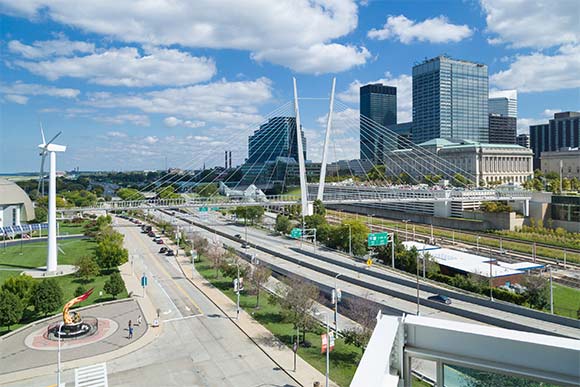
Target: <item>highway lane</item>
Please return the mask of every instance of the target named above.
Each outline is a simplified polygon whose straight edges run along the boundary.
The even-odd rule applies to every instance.
[[[289,249],[298,247],[300,242],[283,238],[270,236],[266,232],[248,227],[248,238],[250,243],[255,243],[275,251],[282,251],[286,255],[294,257],[327,269],[334,273],[346,273],[350,276],[358,276],[368,283],[384,287],[397,292],[402,292],[411,297],[416,297],[416,290],[409,287],[351,271],[339,266],[320,261]],[[579,329],[516,314],[485,306],[454,299],[452,307],[466,310],[477,314],[473,318],[476,322],[490,318],[499,320],[495,325],[516,324],[544,331],[576,338],[580,338],[580,333]],[[398,297],[385,298],[385,294],[381,294],[381,303],[407,313],[416,314],[416,303],[399,299]],[[224,224],[224,220],[213,218],[207,223],[218,230],[232,235],[237,234],[245,235],[245,230],[243,226],[228,224]],[[315,273],[297,265],[283,266],[281,262],[275,263],[287,269],[291,272],[302,273],[317,279],[329,286],[333,286],[333,279],[319,273]],[[422,306],[421,314],[457,320],[459,316]],[[343,255],[331,253],[324,254],[343,262],[348,259]],[[434,293],[420,291],[421,302],[425,302],[425,298]],[[415,279],[398,272],[394,275]],[[372,271],[385,271],[373,266]],[[393,272],[386,271],[392,276]],[[232,240],[227,242],[232,245]],[[453,309],[444,307],[442,309]],[[262,252],[257,255],[261,256]]]

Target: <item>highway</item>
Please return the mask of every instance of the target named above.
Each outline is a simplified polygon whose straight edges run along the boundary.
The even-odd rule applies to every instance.
[[[415,285],[410,285],[415,281],[415,277],[377,267],[367,268],[363,264],[352,261],[344,255],[332,252],[324,252],[323,256],[328,262],[314,257],[309,253],[299,252],[300,242],[281,237],[273,236],[264,231],[247,227],[248,240],[252,244],[267,249],[278,254],[266,254],[258,249],[257,256],[260,260],[276,268],[281,272],[291,273],[310,279],[327,289],[334,286],[334,275],[341,273],[338,283],[343,292],[361,297],[367,297],[384,305],[387,310],[394,314],[415,314],[417,310],[416,299],[417,291]],[[428,286],[421,281],[420,300],[420,314],[440,318],[489,324],[508,328],[580,338],[580,324],[576,321],[568,319],[569,326],[523,315],[526,310],[508,305],[508,310],[501,310],[497,308],[507,304],[495,302],[488,306],[489,302],[485,300],[480,304],[458,299],[462,294],[457,292],[457,297],[453,297],[453,305],[435,303],[425,298],[436,293],[424,290]],[[228,223],[221,217],[207,219],[205,223],[200,218],[189,216],[192,220],[230,236],[237,234],[244,236],[246,229],[242,226]],[[241,250],[239,244],[229,239],[216,236],[220,241],[233,246]],[[385,275],[405,281],[398,283],[388,279],[376,277]],[[449,288],[435,287],[437,293],[449,293]],[[522,310],[522,313],[515,313],[509,309]],[[548,319],[553,316],[536,313]],[[281,258],[280,253],[294,261]],[[305,244],[310,250],[314,247]],[[211,238],[217,238],[212,233]],[[178,221],[185,225],[185,221]]]

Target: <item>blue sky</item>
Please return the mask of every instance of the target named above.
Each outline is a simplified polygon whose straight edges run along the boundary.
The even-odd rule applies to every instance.
[[[488,64],[491,90],[517,89],[519,102],[519,129],[522,133],[531,123],[544,122],[556,111],[580,110],[580,11],[576,1],[479,0],[447,1],[414,0],[404,1],[299,0],[277,1],[142,1],[102,0],[92,3],[69,0],[0,0],[1,35],[0,120],[0,172],[36,171],[40,162],[36,145],[40,142],[39,121],[49,136],[63,130],[57,142],[68,146],[67,152],[58,156],[58,169],[105,170],[159,169],[167,162],[174,167],[221,164],[224,149],[233,149],[235,163],[244,159],[247,136],[271,112],[292,99],[292,76],[297,77],[300,97],[328,98],[332,76],[337,78],[337,108],[333,158],[355,157],[358,153],[358,140],[353,124],[358,113],[358,86],[375,80],[398,87],[399,122],[411,119],[411,69],[414,63],[441,54]],[[308,144],[308,159],[319,160],[327,100],[303,99],[300,106]],[[282,111],[291,113],[290,105]]]

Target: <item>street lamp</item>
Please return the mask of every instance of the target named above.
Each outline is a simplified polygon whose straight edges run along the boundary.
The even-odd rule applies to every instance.
[[[419,260],[419,256],[417,253],[416,264],[416,281],[417,301],[417,316],[419,316],[420,312],[420,295],[419,290],[420,292],[419,285],[419,265],[418,267]]]
[[[349,255],[352,256],[352,226],[349,224],[347,224],[347,225],[349,229]]]
[[[550,291],[550,313],[553,314],[554,314],[553,292],[553,286],[552,273],[552,269],[551,265],[548,265],[549,273]]]
[[[410,222],[410,219],[406,219],[401,221],[405,223],[405,241],[408,241],[408,222]]]
[[[320,315],[324,314],[326,318],[326,326],[327,330],[326,335],[326,382],[325,387],[329,387],[329,364],[330,358],[329,360],[330,344],[330,337],[329,318],[328,313],[324,311],[320,312],[316,312],[315,315]]]
[[[373,233],[373,218],[374,214],[369,214],[370,220],[370,233]]]
[[[479,253],[479,241],[481,237],[478,235],[476,239],[476,248]]]
[[[338,335],[338,299],[339,297],[337,285],[337,280],[342,274],[343,273],[339,273],[335,276],[334,287],[334,321],[335,331]]]
[[[61,331],[64,324],[64,322],[59,323],[58,336],[58,346],[57,367],[57,387],[61,387],[61,337],[62,331]]]
[[[489,288],[490,286],[490,300],[493,301],[493,281],[492,262],[492,251],[490,247],[489,251],[489,255],[490,271],[489,275],[490,279]],[[479,240],[479,237],[478,238]]]

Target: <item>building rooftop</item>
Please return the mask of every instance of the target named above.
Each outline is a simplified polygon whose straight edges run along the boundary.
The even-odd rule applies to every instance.
[[[17,185],[17,184],[6,179],[0,178],[0,205],[23,205],[24,209],[21,220],[29,221],[35,219],[35,214],[33,205],[29,197],[24,190]]]

